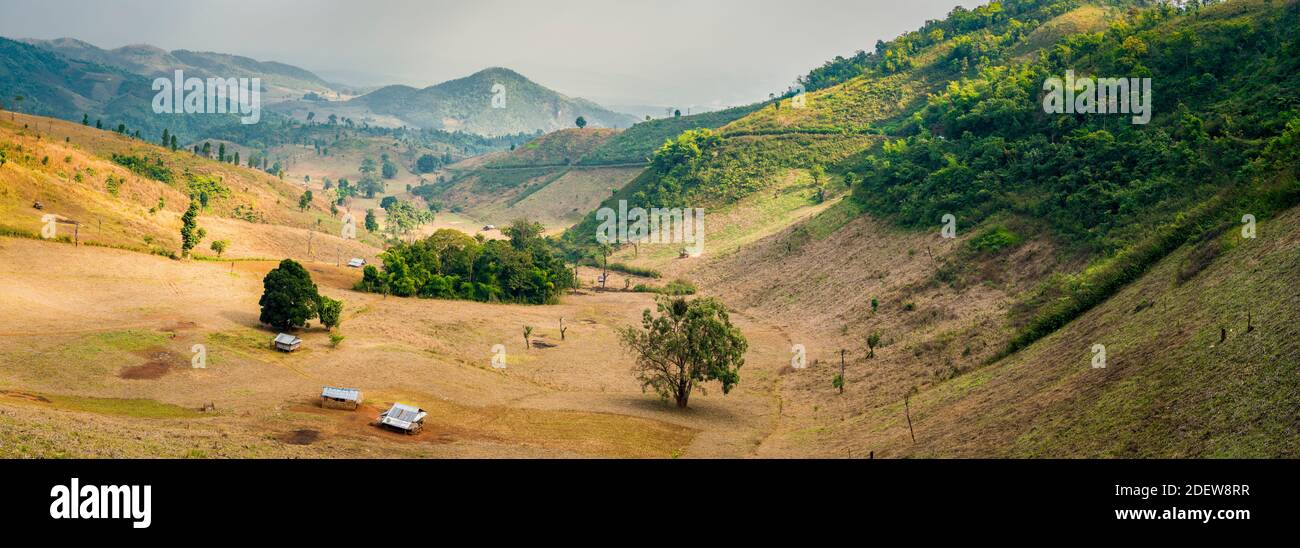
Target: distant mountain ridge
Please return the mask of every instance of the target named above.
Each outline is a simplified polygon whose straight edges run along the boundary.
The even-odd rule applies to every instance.
[[[403,85],[390,85],[349,101],[337,103],[302,102],[295,105],[281,105],[278,110],[291,110],[295,118],[309,110],[319,119],[331,115],[373,125],[399,125],[448,131],[462,131],[488,136],[541,132],[546,133],[575,126],[578,117],[584,118],[590,127],[628,128],[638,120],[633,116],[612,111],[586,99],[570,97],[540,85],[510,69],[493,67],[468,76],[420,89]]]
[[[114,49],[104,49],[84,41],[72,38],[49,39],[22,39],[18,41],[77,60],[118,68],[131,73],[148,77],[167,76],[178,70],[183,70],[188,74],[201,77],[244,78],[261,78],[266,89],[264,100],[269,102],[298,99],[309,92],[328,97],[345,98],[351,93],[346,87],[330,83],[310,71],[288,64],[271,61],[260,61],[247,57],[230,54],[184,50],[169,51],[147,44],[133,44]]]
[[[114,125],[125,122],[130,129],[158,135],[165,127],[187,139],[203,138],[203,129],[229,123],[221,119],[157,118],[149,113],[150,83],[155,77],[170,77],[178,69],[193,77],[261,78],[263,89],[261,99],[265,114],[281,114],[299,121],[336,119],[370,127],[404,127],[466,132],[489,137],[550,132],[575,127],[580,116],[589,127],[626,128],[638,122],[635,117],[609,110],[589,100],[567,96],[536,83],[513,70],[492,67],[466,77],[423,88],[400,85],[383,86],[361,96],[363,91],[329,82],[309,70],[280,62],[262,61],[231,54],[165,49],[141,43],[108,50],[75,38],[0,40],[0,50],[9,52],[0,65],[0,86],[11,96],[26,94],[28,112],[74,120],[86,114]]]
[[[151,89],[151,78],[114,66],[69,57],[46,48],[0,37],[0,96],[4,107],[26,113],[75,121],[84,120],[89,126],[101,122],[107,130],[123,125],[124,130],[131,133],[138,131],[148,139],[158,139],[165,129],[185,143],[202,137],[219,127],[239,124],[238,118],[232,115],[160,115],[153,112],[151,104],[156,92]]]

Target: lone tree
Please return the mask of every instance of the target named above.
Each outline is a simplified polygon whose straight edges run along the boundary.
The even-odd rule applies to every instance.
[[[430,173],[436,170],[438,166],[438,159],[429,154],[424,154],[418,158],[416,165],[418,173]]]
[[[200,243],[202,239],[202,235],[197,226],[197,217],[199,210],[199,204],[195,201],[191,201],[188,208],[182,217],[181,239],[182,247],[182,257],[189,256],[190,251]]]
[[[219,259],[227,249],[230,243],[226,240],[216,240],[211,243],[210,248],[213,252],[217,253]]]
[[[584,116],[580,116],[575,120],[575,125],[580,129],[585,128],[588,123]]]
[[[307,190],[301,196],[299,200],[298,205],[300,211],[306,211],[310,206],[313,199],[313,194],[311,190]]]
[[[634,371],[644,388],[652,388],[666,401],[671,397],[679,408],[686,408],[695,385],[718,380],[725,395],[739,382],[739,369],[744,363],[747,341],[741,332],[730,323],[725,307],[719,302],[710,298],[691,299],[661,297],[657,302],[658,318],[649,310],[644,310],[641,329],[629,325],[619,330],[620,342],[637,356]]]
[[[343,308],[343,302],[328,297],[323,295],[319,295],[316,307],[320,321],[327,331],[332,329],[341,323],[341,315]]]
[[[373,209],[367,209],[364,221],[364,226],[367,231],[372,232],[376,232],[380,229]]]
[[[264,293],[259,302],[261,309],[259,321],[281,330],[286,330],[305,326],[307,321],[319,315],[316,306],[320,299],[319,293],[309,274],[301,264],[291,259],[286,259],[264,277]]]

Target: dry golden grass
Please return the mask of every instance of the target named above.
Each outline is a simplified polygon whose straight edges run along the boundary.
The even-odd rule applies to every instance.
[[[233,264],[174,260],[124,251],[0,237],[0,272],[7,281],[0,294],[0,388],[62,401],[104,401],[100,406],[48,404],[44,407],[79,424],[93,446],[69,442],[18,453],[22,455],[123,456],[186,456],[175,444],[152,435],[160,420],[112,410],[138,407],[191,410],[214,404],[215,412],[167,419],[163,431],[185,430],[184,439],[202,439],[203,456],[586,456],[609,457],[741,456],[750,455],[774,423],[778,405],[771,391],[784,342],[778,333],[740,320],[754,345],[741,387],[729,395],[698,395],[686,413],[641,392],[612,328],[635,322],[642,309],[653,305],[648,295],[614,292],[567,296],[559,306],[538,307],[388,298],[349,291],[359,272],[320,262],[305,263],[323,292],[347,303],[341,332],[347,337],[338,348],[330,348],[327,333],[316,327],[303,332],[303,350],[290,356],[269,350],[272,333],[256,325],[261,278],[275,263],[246,261]],[[376,409],[398,400],[431,410],[428,433],[411,438],[374,431],[372,414],[314,410],[314,399],[323,385],[358,387]],[[0,397],[0,437],[62,439],[78,429],[43,425],[28,411],[33,403]],[[490,366],[494,343],[507,346],[508,368],[500,371]],[[206,345],[207,368],[189,367],[194,344]],[[534,325],[537,348],[524,349],[522,326]],[[562,316],[569,328],[563,341],[557,329]],[[137,439],[128,432],[150,432]],[[311,445],[293,445],[308,437]]]
[[[17,115],[12,122],[7,115],[0,120],[0,146],[5,146],[9,160],[0,172],[0,226],[31,234],[40,234],[43,215],[52,214],[80,222],[79,237],[83,242],[148,251],[180,253],[180,217],[189,204],[184,172],[216,178],[230,191],[230,198],[213,198],[199,220],[199,226],[208,230],[208,236],[193,252],[199,255],[215,255],[208,247],[216,239],[230,239],[229,255],[236,258],[323,257],[340,254],[373,258],[378,240],[359,230],[362,241],[341,240],[341,216],[332,216],[320,196],[305,213],[296,208],[302,189],[261,172],[205,159],[184,151],[175,152],[110,132],[46,118]],[[172,169],[176,182],[170,185],[139,176],[108,159],[115,153],[161,158]],[[125,180],[114,195],[107,186],[108,177]],[[71,225],[59,225],[59,236],[73,237]],[[258,223],[240,218],[244,211],[253,211]],[[307,230],[318,232],[313,237],[311,254],[307,246]],[[164,208],[151,212],[162,200]],[[32,207],[39,200],[44,209]]]

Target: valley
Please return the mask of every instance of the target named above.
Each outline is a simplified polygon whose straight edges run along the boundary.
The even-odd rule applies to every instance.
[[[800,89],[728,110],[642,121],[548,89],[509,69],[493,68],[431,87],[388,86],[364,92],[280,63],[146,47],[105,50],[75,40],[0,42],[10,56],[0,87],[22,73],[29,108],[0,111],[0,458],[1296,458],[1300,449],[1300,213],[1300,5],[1296,1],[1234,0],[1182,8],[1125,1],[1013,0],[960,9],[851,57],[837,57],[799,78]],[[178,64],[198,69],[236,65],[276,80],[268,118],[254,127],[135,118],[120,109],[144,76]],[[716,304],[743,340],[732,369],[715,364],[679,405],[635,371],[654,359],[629,347],[627,333],[650,327],[649,311],[674,300]],[[1155,91],[1148,125],[1122,116],[1054,114],[1041,108],[1042,81],[1066,72],[1149,75]],[[683,253],[683,242],[599,241],[597,210],[620,205],[706,210],[703,255]],[[342,301],[341,322],[327,330],[323,312],[296,329],[272,328],[264,298],[285,263],[302,265],[319,298],[307,308]],[[375,417],[397,402],[429,412],[418,435],[378,429]],[[326,410],[318,401],[324,386],[358,388],[365,396],[357,411]],[[72,85],[87,75],[125,78],[121,93]],[[270,342],[282,330],[302,339],[297,352],[278,352]],[[506,87],[506,107],[496,107],[486,89]],[[164,129],[184,143],[129,132]]]

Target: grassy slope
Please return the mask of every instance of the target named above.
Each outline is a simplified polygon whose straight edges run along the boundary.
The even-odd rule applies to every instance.
[[[990,223],[1029,222],[1018,229],[1033,238],[1011,254],[971,255],[963,252],[966,236],[954,243],[858,217],[847,202],[729,257],[716,257],[689,274],[745,313],[784,326],[796,342],[809,341],[809,359],[821,358],[821,367],[785,377],[782,390],[787,423],[766,449],[773,455],[813,449],[825,455],[864,454],[870,450],[889,455],[943,455],[1130,456],[1295,455],[1296,447],[1278,441],[1294,434],[1294,418],[1280,411],[1295,404],[1295,389],[1280,379],[1296,359],[1291,313],[1271,315],[1272,331],[1257,329],[1262,352],[1245,371],[1258,374],[1213,397],[1216,379],[1231,378],[1230,364],[1247,364],[1245,356],[1205,357],[1205,334],[1218,328],[1202,324],[1191,345],[1172,347],[1169,343],[1189,340],[1188,334],[1161,331],[1182,316],[1210,324],[1209,311],[1196,311],[1195,291],[1164,287],[1152,280],[1169,281],[1169,263],[1121,295],[1149,295],[1169,290],[1171,311],[1149,322],[1133,323],[1112,317],[1142,307],[1118,297],[1048,339],[1048,350],[1041,344],[985,370],[980,368],[1008,338],[1005,313],[1052,271],[1075,272],[1084,262],[1030,220],[993,219]],[[1127,384],[1105,388],[1096,405],[1106,413],[1073,414],[1064,387],[1086,378],[1075,366],[1087,369],[1091,341],[1115,336],[1111,363],[1151,360],[1155,367],[1141,369]],[[1263,304],[1283,287],[1252,289],[1250,280],[1269,273],[1224,265],[1220,311],[1249,297],[1263,308],[1279,308],[1289,297]],[[804,126],[816,131],[827,114],[770,109],[729,126],[759,133]],[[923,392],[913,403],[913,419],[932,421],[941,438],[911,449],[902,411],[903,394],[915,386]],[[1054,33],[1067,29],[1097,29],[1098,19],[1114,12],[1084,7],[1044,26]],[[840,348],[850,349],[849,383],[858,389],[841,405],[829,383]],[[834,108],[838,92],[856,87],[851,82],[810,96],[811,108]],[[1273,278],[1295,279],[1294,254],[1274,258]],[[961,264],[966,283],[937,283],[937,272],[953,264]],[[886,347],[867,361],[866,335],[882,331]],[[1092,329],[1081,343],[1077,331],[1097,314],[1111,314],[1110,323]],[[1253,415],[1261,420],[1228,425],[1227,415]],[[1175,416],[1144,424],[1144,420],[1176,407]],[[1041,413],[1047,418],[1032,431],[1020,428]],[[1050,403],[1051,409],[1023,405],[1034,397]],[[1189,431],[1214,442],[1182,439]],[[972,387],[997,384],[996,391],[972,391]],[[875,298],[881,303],[879,313],[868,303]],[[1213,410],[1215,404],[1229,405],[1230,411]],[[1242,439],[1226,439],[1235,428]],[[1241,6],[1219,6],[1228,12]]]
[[[693,128],[717,128],[757,109],[755,105],[702,114],[642,122],[624,131],[590,128],[581,130],[567,129],[545,135],[512,151],[462,163],[453,168],[454,181],[443,186],[441,193],[449,204],[462,207],[466,215],[487,222],[501,224],[517,218],[528,218],[540,221],[556,232],[576,224],[614,191],[628,185],[640,172],[639,166],[667,139]]]
[[[596,128],[562,130],[544,135],[511,151],[494,154],[453,165],[448,171],[452,180],[441,186],[439,195],[446,205],[461,208],[463,214],[486,223],[503,225],[517,218],[527,218],[541,222],[553,231],[560,231],[576,222],[614,189],[620,188],[640,173],[640,168],[579,166],[581,159],[622,134],[619,130]]]
[[[0,226],[29,235],[40,234],[43,214],[55,214],[81,222],[80,239],[85,242],[144,251],[179,252],[180,217],[189,202],[186,172],[219,180],[229,191],[229,197],[213,199],[198,223],[209,231],[209,237],[194,250],[198,254],[213,254],[207,248],[213,239],[231,239],[231,257],[259,257],[306,256],[307,229],[316,227],[317,253],[327,241],[333,251],[370,257],[378,250],[359,242],[346,242],[334,237],[341,231],[341,220],[330,215],[327,204],[318,196],[307,211],[299,211],[296,206],[303,189],[258,171],[201,158],[185,151],[175,152],[114,133],[51,119],[5,113],[0,118],[0,145],[10,160],[0,170]],[[162,159],[175,176],[170,185],[138,175],[109,160],[114,153]],[[106,184],[109,177],[124,180],[114,197]],[[70,236],[70,227],[61,226],[59,235]],[[46,208],[36,211],[32,202],[41,201]],[[164,209],[149,213],[162,199]],[[363,229],[358,236],[368,237]]]
[[[673,138],[687,130],[704,128],[717,129],[758,109],[761,105],[750,105],[718,111],[687,116],[652,120],[638,123],[609,141],[583,158],[578,163],[584,165],[600,165],[642,163],[668,139]]]
[[[497,168],[541,166],[564,166],[574,163],[578,163],[588,154],[619,134],[620,130],[602,128],[578,129],[574,128],[550,133],[537,138],[512,151],[508,154],[487,163],[484,167]]]
[[[749,113],[722,126],[719,130],[724,137],[723,149],[706,169],[739,172],[751,189],[778,194],[794,192],[808,185],[808,168],[814,165],[831,165],[871,152],[897,123],[925,105],[928,94],[937,92],[957,74],[938,65],[953,48],[951,42],[942,42],[915,54],[912,68],[889,76],[863,76],[806,95],[805,108],[794,108],[791,98],[772,104],[751,106]],[[762,223],[727,223],[719,234],[715,225],[710,230],[714,250],[728,250],[741,242],[754,241],[790,226],[813,211],[811,199],[801,204],[788,202],[774,210],[753,204],[765,199],[741,196],[739,203],[710,199],[705,188],[696,198],[696,207],[705,207],[710,215],[735,220],[750,212],[762,211],[767,216]],[[624,249],[615,255],[620,262],[671,272],[689,271],[689,266],[671,264],[678,255],[675,248],[652,251]],[[1114,13],[1085,6],[1043,23],[1053,29],[1096,28]],[[657,183],[649,172],[603,204],[611,205]],[[594,213],[579,223],[577,230],[594,234]],[[843,180],[833,176],[832,186],[841,185]],[[637,130],[636,126],[619,137],[625,137]],[[1032,33],[1023,40],[1034,39]]]
[[[1300,427],[1294,410],[1300,407],[1300,387],[1295,382],[1300,359],[1300,309],[1295,307],[1300,264],[1300,208],[1261,224],[1257,240],[1244,240],[1234,229],[1215,242],[1231,248],[1189,282],[1179,285],[1175,277],[1193,246],[1185,246],[1110,300],[1054,334],[1008,359],[922,392],[911,403],[919,444],[910,445],[899,404],[884,406],[845,422],[837,433],[852,437],[856,446],[890,455],[970,456],[996,454],[1023,457],[1294,457],[1300,453]],[[1105,344],[1109,366],[1103,370],[1091,368],[1093,344]],[[1220,328],[1227,330],[1227,341],[1219,345]],[[1253,332],[1246,333],[1247,315],[1252,317]]]

